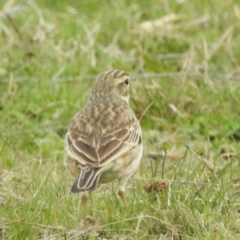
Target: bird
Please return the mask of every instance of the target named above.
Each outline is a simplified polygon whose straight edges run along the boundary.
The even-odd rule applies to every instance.
[[[87,204],[87,197],[85,193],[94,191],[101,185],[118,179],[118,195],[126,206],[124,191],[128,180],[132,177],[139,167],[142,158],[143,150],[143,145],[142,132],[140,124],[129,104],[129,90],[130,86],[135,79],[131,78],[125,71],[113,69],[102,72],[96,79],[93,84],[90,94],[86,103],[82,109],[74,115],[70,122],[65,139],[65,149],[64,164],[69,171],[76,179],[71,188],[71,192],[76,193],[82,192],[82,203],[85,209]]]

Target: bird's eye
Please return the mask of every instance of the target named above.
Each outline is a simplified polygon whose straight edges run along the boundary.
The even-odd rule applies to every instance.
[[[124,80],[124,83],[127,85],[129,85],[129,79],[125,79],[127,80]]]

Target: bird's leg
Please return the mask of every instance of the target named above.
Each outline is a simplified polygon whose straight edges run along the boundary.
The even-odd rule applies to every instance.
[[[124,203],[125,203],[125,201],[124,192],[120,190],[119,189],[118,194]]]
[[[83,208],[83,219],[85,219],[87,212],[87,199],[88,201],[86,194],[83,194],[81,198],[81,200]]]
[[[128,208],[127,204],[125,200],[124,193],[124,191],[120,190],[119,189],[118,194],[120,197],[124,204],[126,209]]]
[[[125,199],[124,195],[125,189],[126,184],[129,179],[132,175],[133,174],[127,174],[129,175],[124,175],[123,177],[119,179],[118,188],[119,191],[118,192],[119,197],[120,197],[123,202],[125,206],[125,209],[129,208],[128,207],[126,202]]]

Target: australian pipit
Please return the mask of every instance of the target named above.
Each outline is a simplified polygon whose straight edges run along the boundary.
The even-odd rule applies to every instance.
[[[129,105],[129,86],[132,81],[128,74],[123,71],[117,70],[110,70],[102,73],[98,76],[94,83],[88,100],[86,104],[72,119],[65,140],[65,164],[71,174],[75,176],[76,180],[71,189],[74,193],[79,192],[92,191],[99,187],[100,184],[109,182],[118,179],[119,183],[118,190],[118,194],[125,204],[124,194],[126,183],[135,172],[139,166],[143,151],[142,134],[140,125]],[[87,198],[83,194],[82,201],[86,207]]]

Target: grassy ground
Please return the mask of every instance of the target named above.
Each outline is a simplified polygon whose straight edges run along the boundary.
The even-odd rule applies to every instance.
[[[169,1],[165,0],[103,1],[68,1],[50,0],[26,1],[9,0],[0,2],[0,120],[0,239],[210,239],[240,239],[240,233],[240,149],[240,7],[237,0],[193,1],[181,0]],[[129,183],[126,196],[129,207],[126,211],[116,195],[116,184],[108,184],[90,195],[88,223],[83,227],[81,212],[80,196],[69,193],[70,187],[74,181],[63,166],[63,141],[67,126],[72,116],[85,102],[95,75],[112,68],[122,69],[138,77],[131,90],[131,105],[141,121],[144,134],[144,154],[142,164],[134,179]]]

